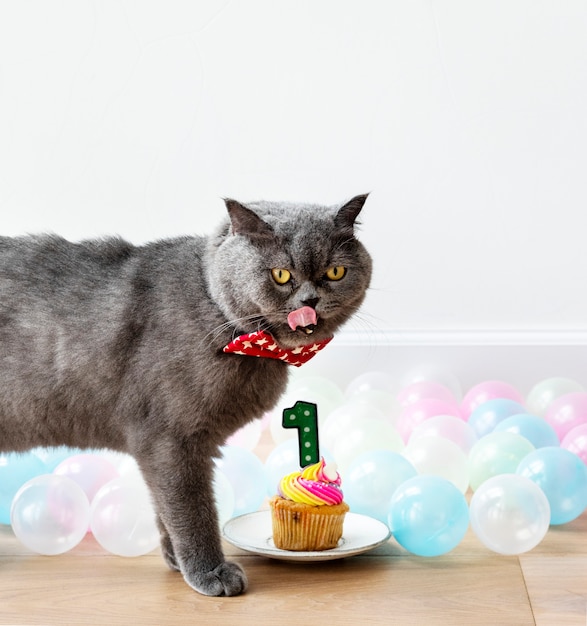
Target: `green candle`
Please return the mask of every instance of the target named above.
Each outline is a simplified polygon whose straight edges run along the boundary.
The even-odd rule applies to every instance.
[[[297,401],[293,407],[284,409],[283,414],[282,424],[284,428],[294,428],[298,429],[298,436],[300,467],[304,467],[316,463],[320,460],[319,452],[318,437],[317,405],[312,403],[301,401]]]

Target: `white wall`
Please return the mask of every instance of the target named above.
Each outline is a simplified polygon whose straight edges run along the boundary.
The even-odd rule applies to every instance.
[[[137,242],[174,234],[209,231],[223,214],[222,196],[336,202],[360,192],[373,191],[364,214],[362,236],[373,252],[376,270],[373,289],[354,330],[423,331],[587,331],[587,186],[587,3],[577,0],[295,0],[111,0],[0,0],[0,233],[7,234],[52,230],[74,239],[115,232]]]

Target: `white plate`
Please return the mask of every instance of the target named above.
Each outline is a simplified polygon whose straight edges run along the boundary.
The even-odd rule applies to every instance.
[[[374,548],[387,541],[390,536],[390,531],[385,524],[375,519],[363,515],[351,513],[346,514],[343,527],[343,535],[336,548],[322,551],[308,551],[302,552],[282,550],[275,547],[272,537],[271,511],[265,510],[243,515],[230,520],[223,526],[223,536],[228,542],[237,547],[255,554],[281,560],[300,561],[322,561],[338,559],[359,554]]]

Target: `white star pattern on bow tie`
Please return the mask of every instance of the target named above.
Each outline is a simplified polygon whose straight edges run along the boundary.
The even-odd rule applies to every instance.
[[[307,346],[299,346],[293,349],[286,349],[281,347],[277,344],[272,336],[264,331],[259,331],[252,333],[239,336],[222,349],[226,353],[231,353],[240,355],[272,358],[281,360],[289,364],[299,367],[315,356],[317,352],[326,346],[333,338],[329,338],[324,340]]]

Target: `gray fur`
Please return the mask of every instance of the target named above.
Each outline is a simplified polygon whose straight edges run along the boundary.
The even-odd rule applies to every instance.
[[[257,203],[246,206],[227,199],[229,217],[214,236],[165,240],[138,247],[119,239],[70,243],[56,236],[0,238],[0,451],[22,451],[38,446],[106,447],[134,455],[150,488],[158,516],[163,552],[169,566],[180,571],[190,586],[206,595],[235,595],[245,590],[246,578],[239,566],[223,559],[212,490],[213,459],[229,435],[273,407],[286,386],[288,366],[280,361],[222,353],[222,348],[236,335],[261,329],[268,330],[286,348],[329,337],[361,304],[370,280],[372,260],[353,234],[353,223],[367,196],[359,196],[340,207]],[[313,335],[289,329],[286,315],[311,300],[319,316]],[[336,283],[324,280],[324,271],[333,264],[348,267],[346,278]],[[293,280],[282,287],[272,280],[270,269],[283,266],[291,271]]]

